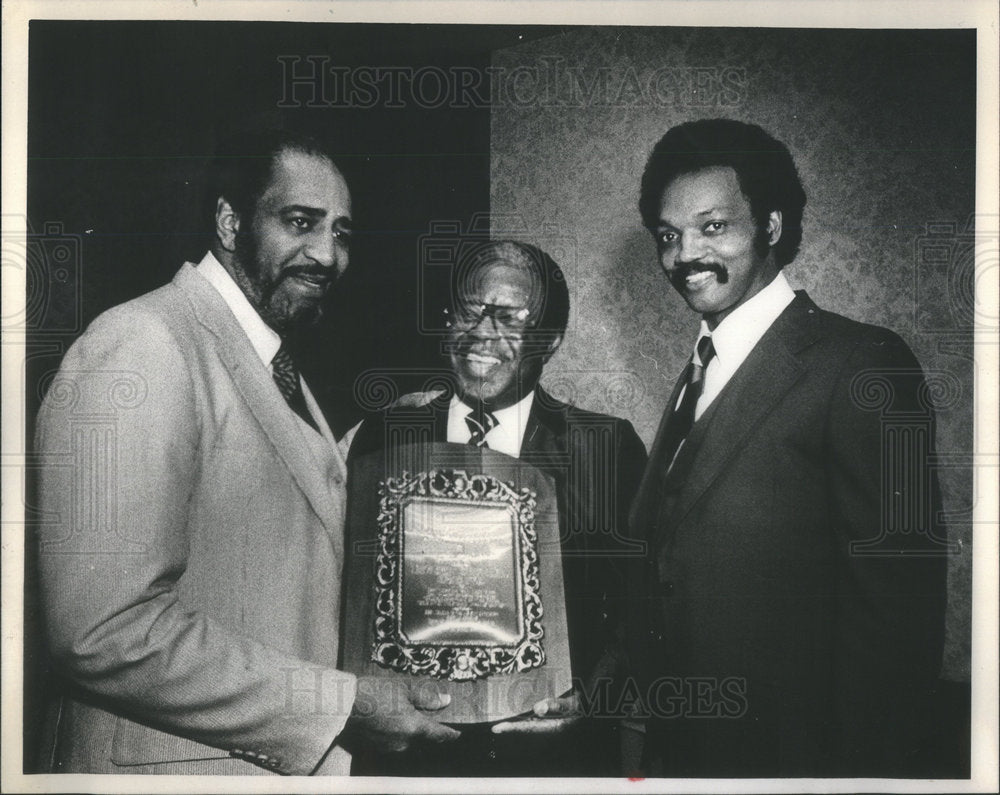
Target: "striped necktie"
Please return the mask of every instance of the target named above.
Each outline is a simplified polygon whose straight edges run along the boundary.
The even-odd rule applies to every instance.
[[[299,377],[298,371],[290,354],[283,342],[272,360],[272,376],[288,405],[304,420],[318,432],[319,428],[310,413],[306,404]]]
[[[469,445],[479,448],[489,448],[485,437],[498,423],[497,417],[488,411],[481,412],[481,419],[477,419],[475,412],[471,412],[465,417],[465,421],[469,429],[470,433]]]
[[[688,365],[684,393],[680,403],[675,409],[667,425],[663,457],[668,470],[681,445],[693,426],[697,403],[704,389],[704,373],[715,353],[713,342],[709,335],[704,335],[698,341],[695,354]]]

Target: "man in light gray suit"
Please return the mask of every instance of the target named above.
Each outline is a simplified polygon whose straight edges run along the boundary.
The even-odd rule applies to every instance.
[[[215,239],[199,265],[185,264],[170,284],[99,316],[67,354],[40,411],[36,447],[41,459],[40,574],[48,640],[53,658],[67,681],[49,751],[53,771],[194,774],[347,774],[351,743],[367,743],[380,750],[400,750],[415,742],[445,742],[458,734],[417,711],[440,708],[445,702],[433,690],[413,691],[337,671],[343,548],[344,456],[282,340],[292,328],[319,315],[322,298],[347,266],[352,211],[348,186],[329,153],[315,140],[280,132],[240,138],[214,163]]]

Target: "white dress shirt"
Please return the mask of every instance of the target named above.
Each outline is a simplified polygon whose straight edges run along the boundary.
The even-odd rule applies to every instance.
[[[210,250],[197,266],[197,271],[217,290],[228,306],[246,334],[260,359],[269,372],[273,374],[272,361],[281,346],[281,337],[261,317],[251,304],[241,289]],[[328,427],[308,386],[300,374],[299,380],[307,406],[322,435],[326,437],[330,435]],[[304,427],[309,427],[302,418],[294,414]]]
[[[529,394],[513,405],[491,412],[497,418],[497,425],[486,434],[485,439],[489,448],[519,459],[521,447],[534,397],[534,389]],[[468,443],[471,437],[471,432],[465,420],[466,416],[474,410],[456,396],[452,398],[449,408],[447,432],[447,442]]]
[[[703,390],[696,407],[695,420],[699,418],[720,393],[765,333],[796,296],[782,273],[780,273],[762,290],[732,312],[713,331],[709,331],[707,323],[702,319],[699,337],[707,334],[711,336],[715,353],[705,370]]]

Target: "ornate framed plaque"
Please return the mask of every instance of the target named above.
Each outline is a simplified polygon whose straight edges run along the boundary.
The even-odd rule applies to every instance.
[[[545,664],[537,544],[534,522],[535,494],[526,487],[518,491],[492,476],[445,469],[385,480],[379,484],[379,546],[375,568],[375,615],[372,659],[381,666],[405,673],[461,680],[477,679],[499,673],[522,672]]]
[[[538,699],[565,694],[572,684],[556,498],[553,480],[535,466],[491,450],[440,442],[401,445],[350,459],[345,551],[345,587],[342,667],[366,676],[411,678],[414,684],[451,695],[451,703],[434,717],[447,722],[461,724],[501,720],[526,712]]]

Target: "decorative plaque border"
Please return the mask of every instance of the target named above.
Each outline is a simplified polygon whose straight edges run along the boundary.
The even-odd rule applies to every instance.
[[[371,659],[380,666],[400,672],[458,681],[475,680],[498,674],[520,673],[544,665],[542,606],[540,593],[537,534],[534,526],[536,501],[534,492],[527,488],[517,490],[511,485],[485,474],[468,475],[464,470],[433,469],[413,475],[404,472],[400,478],[389,478],[379,482],[378,545],[374,577],[375,600],[374,636]],[[412,502],[424,500],[467,506],[471,503],[491,507],[503,507],[512,512],[517,530],[514,540],[514,558],[517,563],[521,637],[512,644],[454,646],[435,644],[410,644],[402,635],[402,551],[404,509]]]

